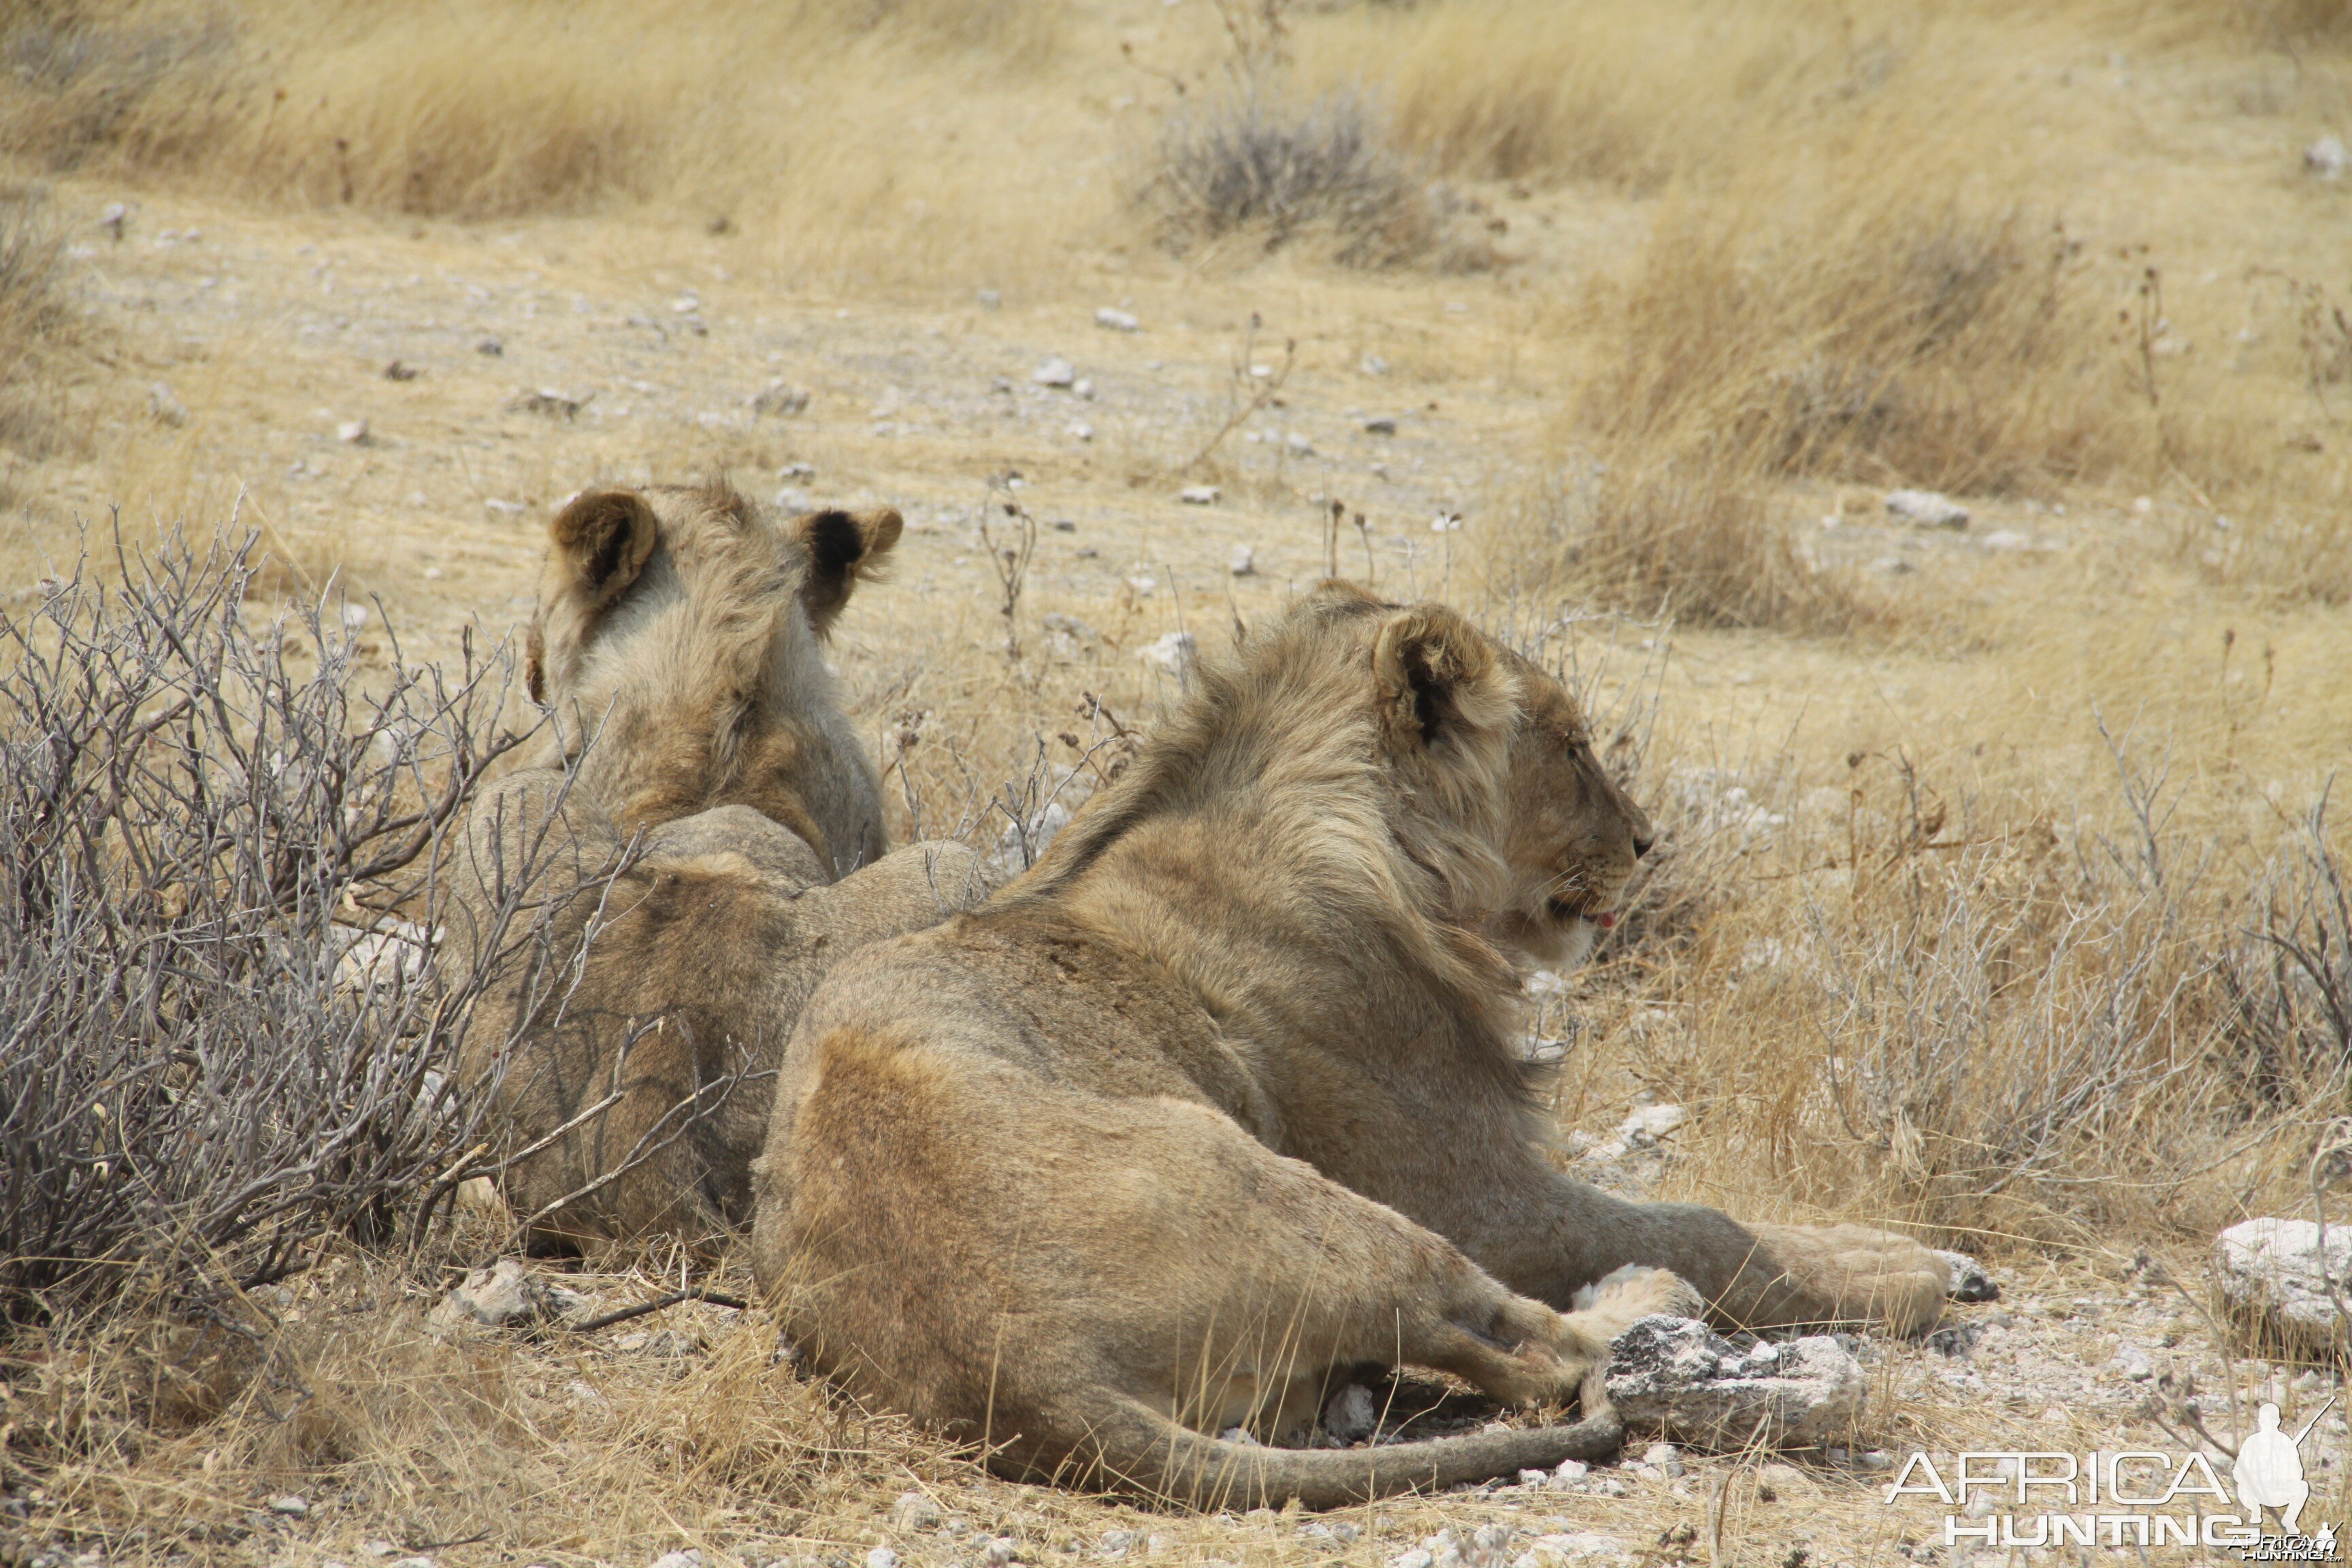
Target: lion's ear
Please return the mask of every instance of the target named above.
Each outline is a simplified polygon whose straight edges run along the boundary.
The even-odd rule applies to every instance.
[[[1384,726],[1398,742],[1435,750],[1458,750],[1507,731],[1511,720],[1517,683],[1486,638],[1455,613],[1439,606],[1421,606],[1395,613],[1381,627],[1373,651],[1373,670],[1382,707]]]
[[[593,606],[603,606],[618,597],[637,578],[658,539],[658,523],[648,503],[629,490],[581,493],[561,509],[550,527],[555,555]]]
[[[820,637],[826,634],[859,581],[877,576],[883,561],[898,542],[903,527],[902,516],[895,509],[884,508],[858,513],[832,510],[806,514],[794,521],[790,531],[807,551],[809,565],[803,590],[803,601],[813,626]]]
[[[525,676],[527,691],[530,701],[542,707],[546,706],[545,654],[545,637],[541,617],[535,614],[527,631]]]

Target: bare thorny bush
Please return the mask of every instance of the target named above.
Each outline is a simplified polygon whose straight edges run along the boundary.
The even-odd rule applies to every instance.
[[[0,616],[0,1313],[20,1322],[70,1322],[127,1296],[223,1322],[248,1323],[253,1291],[305,1269],[338,1237],[377,1247],[428,1240],[458,1181],[478,1168],[480,1101],[459,1094],[453,1052],[502,944],[468,969],[436,962],[437,866],[483,771],[522,740],[497,724],[511,682],[509,660],[466,652],[458,669],[413,665],[353,627],[367,618],[327,602],[266,616],[247,602],[253,547],[191,548],[176,540],[125,559],[111,587],[83,568],[21,618]],[[505,889],[488,924],[520,942],[562,904],[523,872]]]

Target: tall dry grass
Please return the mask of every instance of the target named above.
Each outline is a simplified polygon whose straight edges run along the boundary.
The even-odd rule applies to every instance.
[[[67,307],[60,239],[47,216],[45,193],[37,185],[0,183],[0,443],[40,456],[49,446],[54,419],[44,384],[70,336],[73,319]]]
[[[57,167],[212,189],[278,203],[459,219],[609,211],[745,232],[759,260],[799,270],[838,267],[886,281],[937,273],[950,255],[982,248],[1000,269],[1017,273],[1071,196],[1021,151],[1046,132],[1079,135],[1068,111],[1039,113],[1028,87],[1056,56],[1060,13],[1008,0],[803,0],[765,7],[718,0],[558,5],[522,0],[440,9],[365,3],[325,8],[274,0],[196,7],[163,0],[93,0],[47,8],[0,26],[0,50],[26,63],[0,82],[0,142]]]
[[[2000,495],[2168,490],[2238,536],[2185,550],[2192,564],[2266,592],[2339,600],[2352,594],[2352,531],[2342,519],[2349,468],[2336,442],[2306,434],[2288,454],[2282,432],[2335,427],[2304,316],[2326,256],[2280,248],[2262,225],[2217,238],[2210,194],[2152,201],[2111,187],[2135,135],[2104,92],[2133,82],[2129,57],[2161,73],[2276,57],[2293,61],[2294,101],[2244,110],[2276,119],[2283,172],[2312,124],[2339,128],[2352,71],[2340,10],[2294,5],[2077,5],[1968,12],[1917,3],[1549,6],[1493,3],[1359,12],[1299,35],[1306,79],[1351,85],[1388,108],[1400,148],[1458,176],[1603,186],[1642,199],[1649,238],[1622,265],[1574,281],[1548,336],[1570,413],[1556,432],[1563,446],[1597,447],[1612,471],[1583,521],[1560,533],[1562,578],[1647,612],[1669,603],[1706,622],[1843,632],[1873,617],[1848,592],[1795,573],[1768,503],[1796,478]]]
[[[1554,1092],[1564,1119],[1612,1121],[1627,1096],[1642,1089],[1692,1108],[1700,1121],[1670,1191],[1759,1215],[1873,1215],[1994,1255],[2144,1246],[2196,1248],[2247,1213],[2310,1213],[2315,1163],[2331,1188],[2352,1098],[2352,910],[2345,891],[2352,845],[2324,808],[2326,781],[2300,776],[2272,810],[2216,759],[2249,710],[2190,698],[2145,732],[2078,710],[2042,734],[2049,716],[2000,689],[1957,699],[1912,743],[1879,745],[1854,731],[1843,758],[1778,741],[1735,751],[1659,713],[1652,679],[1601,679],[1557,642],[1530,650],[1576,678],[1662,834],[1616,943],[1549,1027],[1570,1042]],[[2086,675],[2116,701],[2166,687],[2177,672],[2160,659],[2138,675]],[[2019,661],[2014,681],[2066,686],[2047,648]]]

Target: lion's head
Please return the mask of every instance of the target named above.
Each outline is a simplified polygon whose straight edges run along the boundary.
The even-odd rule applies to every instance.
[[[1247,639],[1234,663],[1203,667],[1194,694],[1155,740],[1150,754],[1057,838],[1033,885],[1041,891],[1076,870],[1129,827],[1162,813],[1200,813],[1235,799],[1257,800],[1268,814],[1244,853],[1254,879],[1277,880],[1276,859],[1318,855],[1356,863],[1412,906],[1405,918],[1476,935],[1472,946],[1551,966],[1580,963],[1616,917],[1636,862],[1654,840],[1650,820],[1602,766],[1576,700],[1558,680],[1441,605],[1395,605],[1349,584],[1326,583],[1287,616]],[[1417,873],[1400,878],[1371,870],[1376,858],[1397,856]],[[1373,907],[1358,898],[1348,906],[1367,920]]]
[[[803,837],[836,877],[875,859],[887,848],[875,773],[842,709],[820,646],[859,580],[871,576],[898,540],[902,520],[896,510],[814,512],[782,521],[724,487],[585,491],[566,503],[554,519],[528,646],[530,693],[558,714],[557,745],[574,752],[586,745],[579,785],[627,831],[723,805],[748,805]]]
[[[1425,826],[1433,845],[1465,835],[1459,855],[1492,848],[1499,875],[1481,879],[1482,935],[1517,955],[1545,964],[1574,965],[1588,957],[1601,931],[1612,927],[1635,864],[1654,841],[1650,820],[1601,763],[1580,706],[1562,683],[1442,605],[1401,606],[1334,584],[1320,591],[1323,601],[1374,621],[1370,664],[1384,739],[1417,815],[1440,814]]]

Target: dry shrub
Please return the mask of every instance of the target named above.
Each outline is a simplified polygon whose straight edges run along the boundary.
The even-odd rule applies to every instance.
[[[2344,1102],[2352,1075],[2352,881],[2329,842],[2324,799],[2250,900],[2256,921],[2224,956],[2221,974],[2231,1005],[2226,1020],[2230,1048],[2223,1059],[2242,1089],[2257,1104],[2280,1108]]]
[[[1314,234],[1333,260],[1350,266],[1391,266],[1422,258],[1441,247],[1441,216],[1428,191],[1390,145],[1381,116],[1356,93],[1335,92],[1310,101],[1297,102],[1268,80],[1257,79],[1231,92],[1171,112],[1162,138],[1160,170],[1147,195],[1159,206],[1164,240],[1181,252],[1244,230],[1259,233],[1269,250]]]
[[[457,1044],[489,971],[434,963],[436,891],[429,881],[401,902],[415,924],[380,911],[385,882],[430,866],[458,825],[472,783],[520,738],[495,731],[511,670],[471,658],[450,677],[391,658],[366,689],[362,670],[381,651],[345,627],[334,603],[264,622],[247,605],[252,545],[194,551],[175,539],[124,563],[114,588],[86,575],[47,584],[31,614],[0,622],[0,1319],[35,1319],[131,1292],[172,1303],[221,1301],[307,1268],[324,1239],[348,1235],[377,1245],[424,1235],[466,1163],[480,1109],[459,1101],[450,1075]],[[490,922],[502,933],[531,900],[557,906],[527,867]]]
[[[1794,771],[1675,767],[1648,784],[1665,842],[1634,908],[1675,907],[1681,939],[1627,951],[1630,996],[1600,976],[1591,1017],[1629,1076],[1702,1111],[1692,1191],[1804,1214],[1875,1215],[1967,1246],[2097,1245],[2122,1236],[2203,1239],[2255,1204],[2295,1204],[2305,1155],[2347,1108],[2348,1075],[2331,1010],[2350,996],[2340,956],[2266,973],[2239,929],[2249,887],[2268,899],[2305,954],[2330,955],[2346,917],[2319,867],[2335,865],[2317,824],[2269,856],[2244,843],[2225,846],[2179,815],[2178,790],[2118,750],[2118,784],[2066,830],[1937,788],[1907,756],[1853,756],[1845,789],[1793,787]],[[2292,1095],[2266,1074],[2287,1054],[2298,1063]]]

